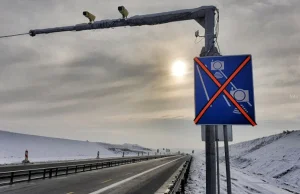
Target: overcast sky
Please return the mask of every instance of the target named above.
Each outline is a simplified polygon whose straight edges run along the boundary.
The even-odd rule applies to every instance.
[[[194,89],[193,58],[199,55],[203,42],[195,44],[194,32],[199,29],[201,35],[205,32],[195,20],[155,26],[132,27],[76,32],[68,32],[44,35],[14,37],[0,40],[0,129],[8,131],[55,137],[116,143],[135,143],[150,147],[191,148],[205,148],[201,139],[200,127],[194,125]],[[87,10],[96,15],[96,20],[121,18],[116,6],[123,5],[129,10],[129,16],[199,7],[203,5],[216,5],[220,10],[220,32],[218,40],[222,55],[252,54],[254,77],[257,126],[234,126],[233,142],[238,142],[280,132],[286,129],[299,129],[300,119],[300,65],[300,22],[300,0],[191,0],[187,1],[177,0],[122,0],[68,0],[64,1],[58,0],[37,1],[31,0],[1,0],[0,13],[0,35],[27,32],[32,29],[61,26],[87,22],[86,18],[82,15],[82,11]],[[178,59],[184,61],[188,66],[188,73],[183,77],[179,78],[171,75],[172,63]]]

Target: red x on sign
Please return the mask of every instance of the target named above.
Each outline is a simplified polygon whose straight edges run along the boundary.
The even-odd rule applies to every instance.
[[[203,70],[211,79],[218,87],[218,88],[217,92],[213,95],[194,120],[195,124],[199,123],[198,122],[211,105],[223,91],[226,96],[234,105],[249,122],[252,126],[258,125],[255,122],[247,113],[241,106],[226,89],[226,88],[229,84],[235,77],[247,64],[251,59],[249,55],[234,71],[228,78],[224,83],[223,85],[221,84],[209,70],[198,58],[194,58],[194,60]]]

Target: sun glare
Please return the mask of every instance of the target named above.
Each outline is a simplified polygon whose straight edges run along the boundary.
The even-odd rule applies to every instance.
[[[175,61],[172,66],[172,75],[178,77],[179,77],[183,76],[186,72],[186,64],[184,62],[180,61]]]

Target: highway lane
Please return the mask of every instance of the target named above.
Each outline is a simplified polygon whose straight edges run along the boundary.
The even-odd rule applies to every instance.
[[[0,194],[33,194],[37,193],[50,194],[96,194],[100,193],[113,194],[141,194],[139,193],[147,194],[153,193],[160,188],[163,184],[187,158],[186,156],[175,156],[152,160],[104,169],[93,171],[72,175],[50,179],[33,181],[28,183],[20,183],[13,185],[0,187]],[[128,181],[120,185],[120,181],[126,180]],[[114,186],[110,189],[108,189],[109,186]],[[135,178],[132,176],[139,176]]]
[[[83,160],[67,161],[57,162],[43,163],[29,164],[11,165],[6,165],[0,166],[0,172],[16,171],[20,170],[24,170],[42,168],[56,167],[63,166],[72,165],[87,164],[91,163],[102,162],[111,161],[119,159],[123,159],[138,158],[138,156],[133,156],[134,157],[126,157],[122,158],[118,157],[112,158],[103,158],[97,159]],[[149,157],[147,156],[139,156],[140,157]],[[153,156],[148,156],[151,157]]]
[[[186,157],[157,169],[148,173],[144,174],[144,175],[130,181],[101,193],[106,194],[154,194],[168,179],[187,159]],[[95,194],[99,194],[96,191]]]

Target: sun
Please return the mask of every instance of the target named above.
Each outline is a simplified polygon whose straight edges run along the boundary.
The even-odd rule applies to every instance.
[[[186,74],[186,65],[183,61],[177,60],[179,61],[175,61],[172,65],[172,75],[177,77],[181,77]]]

